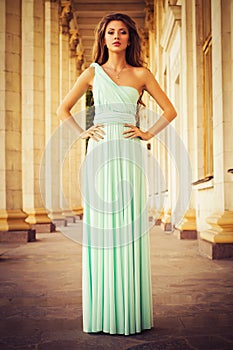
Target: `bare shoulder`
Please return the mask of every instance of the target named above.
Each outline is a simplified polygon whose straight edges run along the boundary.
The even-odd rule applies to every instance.
[[[153,75],[152,74],[148,68],[141,66],[143,67],[130,67],[130,69],[132,72],[134,76],[137,80],[141,82],[142,85],[144,85],[149,81],[147,80],[153,79]]]
[[[81,80],[86,83],[90,85],[92,84],[95,73],[95,68],[90,66],[84,70],[81,74],[78,79]]]
[[[131,66],[130,69],[136,74],[140,76],[142,76],[151,72],[150,71],[147,67],[142,66],[138,67]]]

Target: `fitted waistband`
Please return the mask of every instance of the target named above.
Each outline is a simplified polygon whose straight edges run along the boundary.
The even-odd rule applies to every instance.
[[[135,115],[128,113],[116,112],[112,112],[108,112],[97,113],[94,118],[94,125],[101,123],[116,123],[114,124],[123,123],[136,124]]]

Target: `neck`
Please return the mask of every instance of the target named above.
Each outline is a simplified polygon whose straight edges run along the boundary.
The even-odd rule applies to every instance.
[[[125,52],[121,53],[123,54],[117,54],[113,53],[109,54],[109,57],[107,62],[105,63],[109,63],[109,65],[117,70],[118,70],[126,66],[126,63]]]

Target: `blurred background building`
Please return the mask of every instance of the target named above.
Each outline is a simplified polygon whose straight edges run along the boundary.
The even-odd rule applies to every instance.
[[[54,224],[68,225],[82,215],[82,200],[78,177],[80,167],[85,156],[86,146],[83,140],[74,141],[72,134],[64,128],[59,128],[61,123],[56,116],[56,108],[82,71],[92,63],[92,50],[94,39],[94,30],[101,17],[112,12],[121,12],[130,15],[137,23],[142,40],[145,62],[177,108],[178,115],[170,127],[158,137],[144,143],[147,151],[147,169],[149,181],[149,214],[151,222],[162,227],[166,231],[172,231],[180,239],[199,239],[199,252],[211,258],[221,258],[233,256],[233,62],[233,0],[121,0],[109,2],[102,0],[0,0],[0,75],[1,104],[0,110],[0,241],[29,241],[35,239],[35,232],[52,232],[55,228]],[[142,96],[146,106],[140,113],[140,126],[146,130],[161,112],[155,101],[146,93]],[[90,124],[90,116],[84,111],[91,103],[91,91],[75,105],[73,112],[85,128]]]

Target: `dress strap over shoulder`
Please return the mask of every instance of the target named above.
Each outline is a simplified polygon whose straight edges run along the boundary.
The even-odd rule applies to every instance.
[[[96,67],[94,68],[99,67],[99,64],[95,62],[92,62],[90,65],[90,67]]]
[[[129,123],[135,125],[136,121],[136,112],[138,95],[136,90],[126,86],[118,86],[108,75],[104,70],[101,65],[96,62],[92,62],[90,66],[95,68],[95,72],[93,82],[93,94],[95,107],[95,111],[94,124],[99,123]]]

